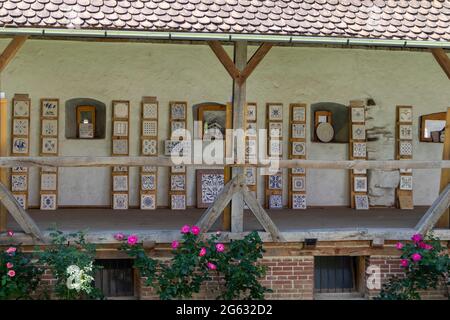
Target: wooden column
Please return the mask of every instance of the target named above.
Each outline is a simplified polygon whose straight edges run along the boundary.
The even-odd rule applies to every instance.
[[[450,160],[450,108],[448,108],[446,118],[445,137],[443,151],[443,155],[442,160]],[[440,189],[440,193],[442,193],[450,182],[450,169],[441,169]],[[447,208],[437,223],[435,227],[442,228],[450,228],[450,212]]]
[[[232,100],[233,108],[233,129],[244,129],[244,112],[246,97],[246,84],[239,81],[233,80],[233,96]],[[243,232],[243,217],[244,207],[243,194],[240,192],[233,194],[231,209],[231,232]],[[237,41],[234,46],[234,62],[236,67],[239,71],[243,71],[247,64],[247,42],[243,41]],[[233,177],[240,174],[243,174],[244,170],[243,168],[233,168]],[[234,150],[234,157],[237,159],[238,152],[236,143]]]
[[[3,98],[4,99],[0,99],[0,157],[8,156],[8,145],[7,122],[7,100]],[[3,205],[0,205],[0,232],[6,231],[7,225],[7,217],[8,213],[6,209]],[[8,168],[0,168],[0,182],[4,184],[9,189],[9,181],[8,172],[9,172]]]

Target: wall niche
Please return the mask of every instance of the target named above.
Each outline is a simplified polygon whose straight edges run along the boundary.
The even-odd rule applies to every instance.
[[[89,98],[72,98],[74,99],[67,100],[65,104],[65,137],[68,139],[105,139],[106,123],[106,106],[103,102]],[[92,134],[87,133],[89,129],[93,130]],[[86,119],[82,118],[86,115]],[[92,120],[92,124],[88,122]]]
[[[332,126],[333,135],[329,143],[349,143],[349,123],[348,106],[331,102],[320,102],[318,103],[311,104],[311,138],[312,142],[325,143],[319,139],[316,131],[319,125],[325,122],[330,126]]]

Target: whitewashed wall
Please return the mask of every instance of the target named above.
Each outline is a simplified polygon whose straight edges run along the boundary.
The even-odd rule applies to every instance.
[[[38,155],[39,135],[39,98],[56,97],[60,99],[60,154],[64,156],[75,155],[92,155],[105,156],[111,154],[111,100],[122,99],[131,100],[130,155],[139,155],[139,123],[141,96],[157,96],[160,103],[159,136],[161,141],[168,137],[168,101],[173,100],[187,100],[190,106],[204,102],[224,103],[231,100],[231,80],[209,48],[203,45],[192,45],[82,42],[29,40],[1,76],[0,90],[5,92],[9,100],[16,93],[28,93],[32,100],[31,155]],[[430,53],[378,50],[274,47],[250,77],[247,84],[247,99],[258,103],[258,126],[265,127],[265,102],[281,102],[285,104],[284,143],[287,152],[288,122],[288,104],[294,102],[314,103],[319,102],[334,102],[347,104],[349,100],[371,98],[385,111],[383,115],[394,131],[396,104],[414,105],[415,159],[441,159],[442,144],[418,143],[418,118],[421,114],[443,111],[450,105],[449,83]],[[67,206],[87,205],[104,206],[110,203],[110,170],[104,168],[86,169],[62,168],[60,172],[59,204]],[[66,140],[64,136],[64,104],[67,99],[85,97],[100,100],[107,105],[107,135],[105,140]],[[348,173],[342,170],[309,170],[307,180],[308,204],[313,206],[348,205]],[[429,205],[437,195],[440,170],[415,170],[414,201],[416,205]],[[321,144],[308,141],[308,159],[347,159],[348,144]],[[167,205],[167,169],[159,168],[158,205]],[[38,175],[35,169],[31,176],[30,205],[38,205]],[[135,168],[131,173],[131,205],[138,205],[138,174]],[[195,205],[194,170],[188,170],[188,205]],[[263,197],[263,179],[259,178],[259,197]],[[191,108],[188,115],[188,128],[192,128],[193,121]],[[9,40],[0,40],[0,49],[4,48]],[[287,184],[284,191],[287,204]]]

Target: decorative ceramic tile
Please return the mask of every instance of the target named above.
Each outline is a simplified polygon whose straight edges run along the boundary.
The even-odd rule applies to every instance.
[[[306,116],[305,118],[306,112],[306,108],[303,106],[295,106],[294,108],[293,106],[292,121],[296,121],[305,122],[306,120]]]
[[[412,125],[399,125],[399,139],[402,140],[412,140],[413,136],[412,131]]]
[[[403,190],[413,190],[413,177],[410,175],[401,175],[400,178],[400,189]]]
[[[156,195],[154,194],[141,194],[140,209],[147,210],[151,210],[156,209]]]
[[[172,156],[172,151],[175,153],[173,154],[177,156],[181,156],[184,154],[188,154],[190,151],[190,141],[170,140],[165,140],[165,155],[168,156]]]
[[[117,193],[113,194],[113,209],[118,210],[124,210],[128,209],[128,194],[124,194]]]
[[[143,166],[142,168],[142,172],[148,173],[152,173],[157,172],[157,169],[159,169],[155,166]]]
[[[128,172],[128,167],[126,166],[114,166],[113,168],[113,172]]]
[[[304,168],[292,168],[291,171],[292,174],[304,174],[306,173],[306,169]]]
[[[174,120],[185,120],[186,118],[186,104],[182,103],[173,103],[171,106],[171,119]]]
[[[27,208],[27,194],[13,194],[13,195],[15,199],[21,208],[25,209]]]
[[[158,107],[156,103],[144,103],[143,106],[143,118],[146,119],[157,119],[158,117]]]
[[[113,191],[128,191],[128,175],[114,175],[112,176],[113,180]]]
[[[11,170],[12,173],[23,173],[28,172],[28,168],[27,167],[15,166],[17,167],[12,167]]]
[[[369,208],[369,203],[368,196],[366,195],[355,195],[355,208],[358,210],[368,210]]]
[[[28,100],[14,100],[13,105],[13,116],[16,117],[29,117],[30,113],[30,101]]]
[[[58,120],[54,119],[43,119],[42,122],[41,134],[44,136],[57,136],[58,134]]]
[[[257,157],[257,140],[253,139],[247,139],[246,142],[246,146],[245,155],[248,157]]]
[[[174,134],[176,130],[185,130],[186,126],[186,122],[184,121],[171,121],[171,133]],[[185,136],[185,132],[184,131],[180,131],[182,132],[177,134],[179,136]]]
[[[13,137],[12,148],[12,153],[15,154],[27,154],[28,152],[28,138]]]
[[[170,190],[173,191],[184,191],[186,187],[186,176],[183,174],[179,174],[181,175],[171,175],[170,178],[171,182],[171,186]]]
[[[281,190],[282,188],[282,175],[280,174],[276,174],[278,175],[272,175],[268,176],[268,189],[273,190]]]
[[[58,139],[56,138],[42,138],[42,142],[41,151],[42,154],[57,154],[58,152]]]
[[[127,137],[128,135],[128,121],[113,121],[113,136]]]
[[[400,141],[399,146],[399,154],[402,156],[412,156],[412,142],[408,141]]]
[[[271,139],[269,143],[269,155],[272,156],[281,156],[282,154],[282,142],[279,140],[275,139]]]
[[[222,190],[224,186],[224,174],[214,173],[202,173],[201,176],[201,202],[204,204],[209,204],[213,203]]]
[[[27,174],[13,174],[15,175],[11,175],[11,191],[27,191],[28,187],[27,180],[28,182],[28,178]]]
[[[363,107],[353,107],[355,108],[351,108],[351,121],[354,122],[365,122],[365,108]]]
[[[186,196],[183,194],[172,194],[171,197],[171,209],[174,210],[185,210],[186,208]]]
[[[295,209],[305,209],[307,208],[306,203],[306,195],[304,194],[294,194],[296,193],[292,194],[292,208]]]
[[[365,125],[357,124],[353,124],[352,127],[352,138],[355,140],[366,140],[366,130]]]
[[[145,136],[157,136],[158,134],[158,121],[154,120],[146,120],[142,121],[142,135]]]
[[[410,168],[404,168],[406,169],[401,169],[399,170],[401,174],[402,173],[412,173],[412,169]]]
[[[367,192],[367,177],[363,176],[355,176],[354,179],[354,191],[357,192]]]
[[[255,123],[247,123],[247,125],[246,132],[247,136],[256,136],[257,134],[257,124]]]
[[[283,119],[283,105],[279,104],[269,104],[268,107],[269,108],[268,115],[269,121],[282,121]]]
[[[306,132],[305,128],[305,124],[298,124],[294,123],[293,125],[292,123],[292,138],[297,139],[297,138],[302,139],[304,139],[306,136],[305,132]]]
[[[292,155],[301,156],[305,156],[306,154],[306,143],[304,142],[292,142]]]
[[[42,116],[45,117],[57,117],[58,115],[58,101],[56,100],[43,100],[41,106],[42,104]]]
[[[269,122],[269,136],[272,137],[281,137],[282,135],[282,122]]]
[[[171,168],[171,172],[174,173],[185,173],[186,171],[186,167],[182,165],[178,165],[176,166],[172,166]]]
[[[13,135],[18,136],[27,136],[29,132],[29,120],[27,119],[14,119],[13,122]]]
[[[365,158],[367,154],[366,147],[366,143],[355,143],[357,142],[353,143],[353,157],[356,158]]]
[[[141,175],[141,189],[144,190],[148,191],[152,190],[156,190],[156,174],[145,174]]]
[[[306,191],[306,185],[305,181],[306,177],[304,176],[292,176],[292,191],[302,191],[300,192]]]
[[[280,194],[271,194],[269,197],[269,209],[280,209],[283,207],[282,200],[282,195]]]
[[[113,112],[114,118],[123,118],[125,119],[129,117],[129,106],[128,102],[124,102],[117,101],[113,102]]]
[[[143,139],[142,142],[142,154],[145,155],[157,155],[157,140],[155,139]]]
[[[359,173],[359,175],[363,174],[367,174],[367,169],[353,169],[353,174],[358,175]]]
[[[248,104],[247,107],[246,120],[249,121],[256,121],[257,117],[256,109],[256,105],[252,104]]]
[[[114,139],[112,140],[112,144],[113,154],[116,155],[128,155],[128,140],[126,139]]]
[[[398,109],[399,117],[399,122],[412,122],[412,108],[404,107],[402,107]]]
[[[40,210],[56,210],[57,204],[56,205],[57,199],[57,195],[55,194],[41,194],[40,201]]]
[[[253,167],[247,167],[246,169],[245,167],[245,172],[246,184],[251,186],[256,185],[256,182],[257,168]]]
[[[46,191],[56,191],[57,189],[57,174],[55,173],[42,173],[41,176],[41,190]]]

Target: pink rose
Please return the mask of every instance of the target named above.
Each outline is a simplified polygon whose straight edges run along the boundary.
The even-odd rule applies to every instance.
[[[402,259],[401,262],[401,266],[403,267],[407,267],[409,263],[407,259]]]
[[[175,240],[171,243],[172,250],[173,249],[177,249],[179,246],[179,242]]]
[[[8,263],[6,265],[7,269],[9,269],[13,268],[14,265],[10,262],[6,262]]]
[[[11,255],[16,252],[17,249],[14,247],[10,247],[6,250],[6,254],[7,253]]]
[[[433,249],[433,246],[426,244],[425,244],[424,248],[425,250],[429,250]]]
[[[203,247],[200,249],[199,256],[202,257],[206,255],[206,248]]]
[[[198,235],[200,232],[200,228],[198,226],[194,226],[191,228],[191,232],[195,235]]]
[[[405,246],[400,242],[399,241],[396,245],[396,247],[399,251],[400,250]]]
[[[7,274],[8,276],[12,278],[12,276],[13,278],[16,274],[14,270],[9,270]]]
[[[114,239],[118,241],[120,241],[124,240],[125,236],[123,233],[118,233],[114,235]]]
[[[190,232],[190,226],[188,225],[184,225],[181,229],[181,233],[186,234]]]
[[[208,262],[207,265],[208,269],[212,270],[216,270],[217,269],[216,265],[210,262]]]
[[[414,234],[411,239],[412,239],[413,242],[417,244],[418,243],[422,241],[423,239],[423,237],[419,234]]]
[[[138,237],[135,235],[130,235],[127,240],[127,243],[130,245],[135,245],[138,241]]]
[[[223,244],[221,243],[219,243],[215,245],[217,252],[223,252],[225,248]]]
[[[419,253],[415,253],[411,255],[412,260],[415,262],[417,262],[421,260],[422,258],[422,257]]]
[[[14,232],[12,230],[8,230],[7,232],[7,236],[12,237],[14,236]]]

